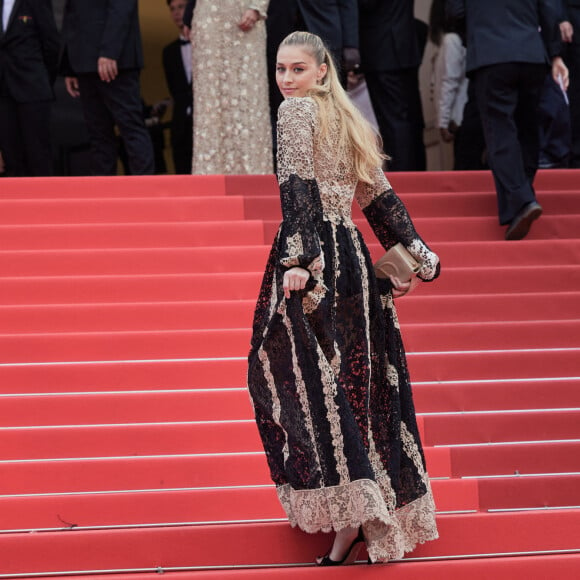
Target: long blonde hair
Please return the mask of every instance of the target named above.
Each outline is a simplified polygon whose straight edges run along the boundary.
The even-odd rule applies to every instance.
[[[308,32],[299,31],[289,34],[279,46],[296,46],[302,48],[315,59],[318,66],[324,63],[327,65],[327,73],[318,85],[309,90],[308,95],[318,103],[321,136],[325,138],[331,119],[336,118],[340,132],[338,145],[341,150],[352,150],[355,172],[360,180],[368,183],[372,183],[373,170],[381,166],[386,156],[382,153],[379,145],[380,139],[377,134],[352,102],[341,85],[333,58],[321,39],[316,35]]]

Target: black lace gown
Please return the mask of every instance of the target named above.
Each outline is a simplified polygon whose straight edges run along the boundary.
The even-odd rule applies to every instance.
[[[438,258],[420,239],[403,205],[378,167],[373,184],[358,183],[351,156],[337,151],[337,127],[331,123],[326,140],[320,138],[317,104],[309,97],[287,99],[280,108],[278,123],[278,170],[283,218],[269,257],[256,308],[248,372],[248,385],[273,482],[291,524],[307,532],[339,530],[347,526],[362,526],[371,560],[378,561],[399,558],[419,544],[437,537],[434,504],[417,427],[406,361],[390,283],[376,280],[368,250],[350,215],[353,198],[359,203],[382,245],[387,249],[401,241],[414,256],[424,261],[419,277],[429,281],[439,274]],[[284,271],[293,266],[307,268],[311,275],[306,288],[285,300],[282,285]]]

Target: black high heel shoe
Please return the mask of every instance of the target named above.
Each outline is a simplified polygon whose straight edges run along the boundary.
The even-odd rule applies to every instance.
[[[364,543],[364,535],[360,526],[357,536],[353,541],[347,550],[342,560],[337,561],[333,560],[329,557],[330,551],[321,559],[316,561],[318,566],[331,566],[348,565],[354,563],[362,546]]]

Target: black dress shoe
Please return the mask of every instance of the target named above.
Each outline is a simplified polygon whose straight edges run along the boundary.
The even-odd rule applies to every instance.
[[[359,528],[358,534],[347,550],[342,560],[337,561],[333,560],[329,557],[329,553],[316,561],[318,566],[336,566],[352,564],[354,563],[364,542],[364,536],[361,528]]]
[[[543,211],[542,207],[535,201],[533,201],[524,206],[512,221],[505,232],[505,240],[519,240],[525,237],[529,232],[532,222],[539,218]]]

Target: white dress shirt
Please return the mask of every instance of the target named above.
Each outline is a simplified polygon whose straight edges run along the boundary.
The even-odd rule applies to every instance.
[[[4,0],[2,18],[3,30],[6,31],[15,0]]]
[[[192,49],[191,44],[181,44],[181,50],[182,60],[187,80],[190,84],[192,81]],[[185,41],[185,40],[189,41],[190,40],[180,35],[180,40]]]

